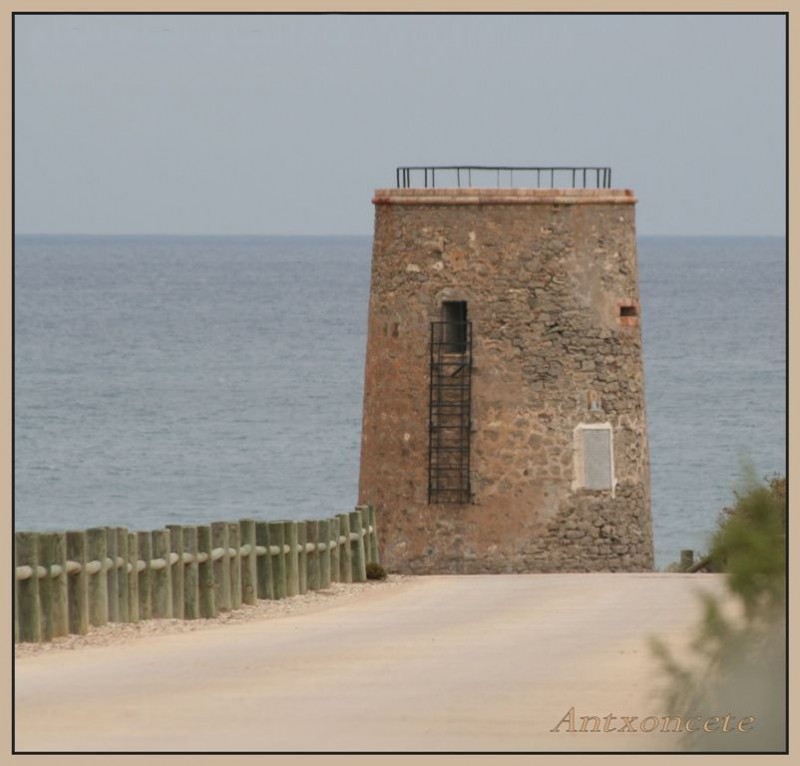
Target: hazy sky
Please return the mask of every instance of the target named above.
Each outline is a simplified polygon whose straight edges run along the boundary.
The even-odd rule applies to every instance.
[[[373,228],[372,190],[394,185],[396,166],[414,164],[611,165],[615,186],[633,188],[639,198],[637,222],[640,234],[783,234],[785,218],[785,21],[779,16],[53,16],[16,16],[15,31],[16,228],[18,232],[228,234],[369,234]]]

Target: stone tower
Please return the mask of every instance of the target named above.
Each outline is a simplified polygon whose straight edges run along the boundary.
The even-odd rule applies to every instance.
[[[653,550],[633,192],[611,188],[608,168],[496,168],[497,188],[478,188],[471,183],[479,168],[398,168],[398,188],[377,190],[364,398],[359,503],[374,505],[380,512],[383,560],[390,571],[421,573],[604,571],[647,571],[653,568]],[[529,187],[511,184],[527,177]]]

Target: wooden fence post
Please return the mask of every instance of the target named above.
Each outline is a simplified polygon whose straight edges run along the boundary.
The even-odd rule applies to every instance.
[[[275,599],[281,599],[286,597],[286,557],[283,550],[284,542],[284,535],[283,522],[269,522],[269,536],[271,545],[278,547],[279,551],[276,555],[272,557],[274,589],[274,595]]]
[[[105,527],[107,539],[106,548],[107,552],[107,556],[110,560],[110,564],[106,571],[107,587],[108,609],[108,622],[119,622],[118,579],[119,572],[117,564],[118,556],[117,540],[116,529],[111,527]]]
[[[307,579],[308,567],[308,563],[306,545],[308,541],[307,524],[304,520],[298,523],[298,546],[299,550],[298,555],[298,594],[305,594],[308,589]]]
[[[53,628],[55,637],[65,636],[69,634],[68,587],[67,560],[66,551],[66,536],[64,532],[54,533],[54,562],[61,567],[61,573],[53,580],[54,594]]]
[[[258,557],[257,562],[257,594],[259,599],[274,599],[274,593],[272,571],[272,559],[269,549],[270,544],[269,531],[269,527],[267,521],[256,521],[256,544],[266,549],[266,553]]]
[[[120,622],[131,622],[129,595],[129,583],[131,575],[128,571],[129,560],[128,529],[121,527],[116,527],[117,547],[117,552],[118,556],[121,560],[118,575],[117,588],[118,586],[118,616]]]
[[[139,560],[138,547],[138,535],[133,532],[128,532],[128,559],[131,569],[128,578],[128,594],[129,616],[130,622],[135,623],[139,623],[139,594],[138,587],[139,581],[138,564]]]
[[[152,618],[151,596],[152,588],[152,577],[153,573],[150,566],[152,558],[152,541],[150,533],[145,531],[141,531],[137,533],[137,543],[139,559],[143,561],[145,566],[143,570],[139,572],[138,579],[138,594],[139,616],[140,620],[148,620]]]
[[[240,547],[241,549],[240,530],[238,522],[228,522],[229,543],[229,547],[233,552],[230,557],[231,606],[231,609],[239,609],[242,604],[241,558]]]
[[[369,512],[369,524],[372,526],[373,530],[370,536],[370,545],[371,549],[370,556],[370,561],[380,564],[380,552],[378,539],[377,520],[377,514],[374,506],[368,506]]]
[[[334,517],[330,520],[330,537],[333,543],[333,546],[330,551],[330,576],[331,582],[338,582],[340,579],[340,555],[339,532],[340,521],[338,517]]]
[[[351,531],[357,535],[357,539],[352,541],[353,573],[353,582],[366,582],[366,566],[363,527],[362,509],[358,508],[350,513]]]
[[[183,529],[182,525],[172,524],[165,527],[169,530],[170,538],[170,550],[178,555],[178,561],[171,565],[171,576],[173,617],[177,619],[184,619],[185,610],[184,601],[184,585],[183,538]]]
[[[38,534],[29,532],[16,532],[15,537],[15,549],[17,565],[31,567],[33,573],[28,578],[18,581],[19,621],[19,641],[24,642],[39,642],[41,638],[41,628],[39,594],[38,561]]]
[[[108,622],[108,604],[107,549],[107,533],[105,528],[97,527],[87,530],[87,557],[90,563],[96,561],[100,562],[100,569],[95,573],[90,574],[88,586],[89,604],[89,621],[92,626],[102,626]]]
[[[48,641],[68,634],[68,611],[66,559],[66,542],[64,533],[44,533],[39,535],[39,557],[40,565],[44,565],[48,574],[40,580],[41,629],[42,640]],[[53,576],[50,569],[54,565],[59,567],[59,573]]]
[[[340,581],[344,583],[349,583],[353,582],[352,558],[352,546],[349,538],[350,532],[350,516],[346,513],[336,515],[340,521],[340,533],[345,539],[341,546],[340,553]]]
[[[89,622],[88,603],[88,575],[86,571],[87,555],[87,543],[85,531],[68,531],[66,535],[66,550],[68,560],[74,561],[80,565],[80,570],[68,576],[68,610],[69,632],[73,634],[84,635],[88,633]]]
[[[16,575],[16,570],[19,565],[17,557],[17,550],[16,541],[15,541],[13,553],[14,557],[14,571],[13,592],[14,614],[14,644],[20,642],[19,606],[19,581]]]
[[[152,601],[152,616],[157,619],[162,618],[168,619],[172,617],[172,591],[171,582],[170,545],[169,530],[165,529],[151,531],[153,551],[153,559],[165,561],[165,566],[159,566],[153,571],[152,591],[151,595]]]
[[[217,611],[214,599],[215,592],[214,583],[213,551],[211,525],[202,525],[197,527],[198,553],[206,556],[205,561],[199,563],[198,569],[199,589],[199,613],[201,618],[212,618],[217,616]]]
[[[199,566],[197,558],[198,548],[198,537],[197,528],[192,526],[183,526],[182,531],[182,555],[191,556],[192,560],[183,564],[183,591],[182,595],[184,619],[189,620],[197,619],[200,615],[199,594]]]
[[[257,567],[255,519],[243,519],[239,522],[242,547],[249,546],[249,552],[241,558],[242,596],[243,604],[254,605],[257,601]]]
[[[355,511],[360,511],[361,515],[361,520],[363,531],[364,555],[365,567],[371,560],[371,538],[369,516],[369,505],[360,505],[355,507]]]
[[[317,520],[310,520],[306,522],[307,530],[307,543],[314,547],[307,553],[307,586],[309,591],[314,591],[320,589],[320,559],[318,547],[319,539],[319,524]]]
[[[329,519],[322,519],[318,524],[320,543],[324,544],[324,549],[320,551],[319,562],[319,585],[320,589],[328,589],[331,585],[331,553],[330,548],[331,540]]]
[[[364,529],[364,534],[363,538],[364,542],[364,555],[365,565],[371,561],[371,537],[369,517],[369,506],[363,505],[365,506],[357,506],[357,509],[361,511],[362,515],[362,522]]]
[[[41,642],[48,642],[52,640],[54,634],[52,618],[54,606],[53,579],[51,575],[51,566],[54,562],[53,558],[54,554],[52,539],[49,533],[40,533],[37,537],[37,556],[38,566],[43,568],[48,573],[43,577],[39,577],[40,636]]]
[[[53,637],[53,631],[51,616],[53,604],[52,587],[52,579],[50,573],[50,568],[53,554],[48,533],[39,533],[37,537],[37,558],[38,566],[44,568],[48,573],[43,577],[39,577],[39,604],[40,642],[50,642]],[[34,569],[34,577],[38,570]]]
[[[289,597],[295,596],[299,594],[299,577],[298,526],[296,521],[286,521],[283,523],[284,529],[284,539],[290,550],[287,556],[286,570],[287,586],[286,595]]]
[[[231,588],[230,575],[231,569],[230,565],[228,523],[219,521],[211,523],[212,537],[212,542],[214,549],[223,549],[223,554],[219,559],[215,560],[213,565],[214,577],[214,595],[216,607],[221,611],[229,611],[231,607]]]

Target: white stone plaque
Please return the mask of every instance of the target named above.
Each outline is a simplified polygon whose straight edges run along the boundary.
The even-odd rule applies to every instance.
[[[611,447],[611,428],[601,429],[583,429],[584,447],[583,451],[584,465],[584,487],[588,489],[604,490],[613,488],[613,477]]]

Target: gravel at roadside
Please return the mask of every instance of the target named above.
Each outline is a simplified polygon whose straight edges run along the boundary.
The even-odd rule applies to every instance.
[[[146,636],[176,634],[204,630],[218,629],[230,623],[239,623],[283,617],[312,612],[355,599],[378,588],[393,588],[411,580],[409,576],[391,575],[384,581],[369,581],[365,583],[333,583],[330,588],[280,600],[260,600],[253,606],[244,605],[239,609],[220,613],[217,618],[195,620],[155,619],[141,621],[137,623],[111,623],[98,627],[91,627],[86,635],[70,635],[45,643],[21,643],[15,645],[15,658],[22,658],[57,651],[76,650],[94,646],[107,646],[127,643]]]

